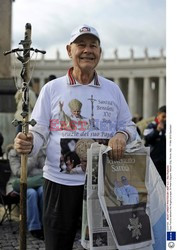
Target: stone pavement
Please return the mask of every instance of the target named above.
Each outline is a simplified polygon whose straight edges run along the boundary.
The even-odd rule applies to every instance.
[[[0,250],[15,250],[19,249],[19,222],[17,217],[12,217],[12,221],[7,221],[9,220],[4,221],[2,225],[0,225]],[[36,250],[45,250],[45,246],[44,241],[36,239],[29,233],[27,233],[27,250],[31,250],[29,249]],[[83,250],[83,249],[80,243],[80,233],[78,230],[78,233],[77,233],[74,245],[73,250]],[[2,214],[0,212],[0,220]]]

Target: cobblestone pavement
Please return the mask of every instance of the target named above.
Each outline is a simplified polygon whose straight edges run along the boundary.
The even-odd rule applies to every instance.
[[[2,225],[0,225],[0,250],[15,250],[19,249],[19,223],[18,221],[13,219],[12,221],[4,221]],[[27,233],[27,250],[33,249],[34,250],[45,250],[45,246],[44,241],[36,239],[29,233]],[[83,250],[83,249],[80,243],[80,232],[78,232],[76,236],[75,242],[74,245],[73,250]]]

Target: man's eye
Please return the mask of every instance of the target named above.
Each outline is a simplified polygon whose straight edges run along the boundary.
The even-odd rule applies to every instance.
[[[97,48],[97,45],[96,44],[92,44],[91,47],[93,48]]]
[[[84,47],[86,45],[82,43],[81,43],[77,45],[80,47]]]

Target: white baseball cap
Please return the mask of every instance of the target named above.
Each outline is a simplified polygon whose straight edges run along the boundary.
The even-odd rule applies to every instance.
[[[69,43],[71,44],[73,42],[80,36],[86,34],[90,34],[96,37],[99,41],[100,42],[99,34],[98,33],[95,28],[92,27],[88,25],[84,24],[85,25],[81,25],[76,28],[72,31]]]

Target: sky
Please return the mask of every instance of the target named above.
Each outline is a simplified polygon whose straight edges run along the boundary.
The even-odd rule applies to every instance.
[[[69,41],[72,30],[80,24],[87,24],[96,28],[100,36],[104,58],[113,58],[115,49],[117,49],[119,58],[128,58],[130,55],[130,49],[134,48],[134,57],[144,57],[144,49],[147,48],[150,56],[160,56],[160,48],[166,49],[166,11],[165,0],[62,0],[14,0],[12,8],[12,48],[18,47],[18,43],[24,38],[25,23],[31,23],[32,27],[32,47],[35,48],[46,50],[46,58],[56,58],[56,51],[59,49],[60,57],[64,59],[68,59],[66,51],[66,45]]]

